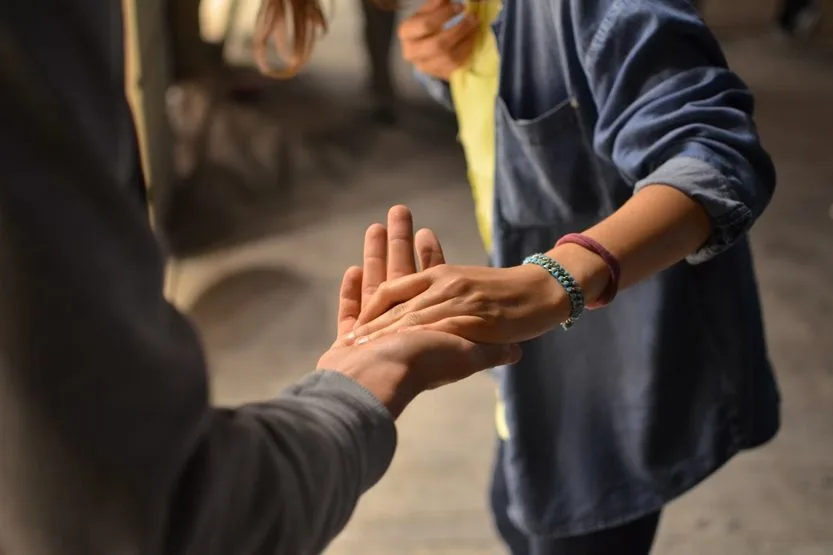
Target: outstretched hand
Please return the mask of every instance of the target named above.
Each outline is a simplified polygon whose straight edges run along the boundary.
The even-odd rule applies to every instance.
[[[367,307],[379,287],[386,281],[414,274],[418,270],[414,254],[418,260],[419,268],[425,270],[445,264],[444,254],[439,240],[430,229],[421,229],[414,235],[412,214],[407,207],[399,205],[390,209],[387,218],[387,227],[381,224],[373,224],[367,229],[364,240],[363,267],[351,267],[345,272],[340,292],[337,322],[337,338],[342,338],[352,330],[362,310]]]
[[[343,339],[347,343],[372,341],[384,336],[410,329],[431,330],[454,334],[475,342],[488,343],[517,343],[534,338],[548,331],[570,315],[569,300],[563,288],[542,268],[532,265],[505,268],[441,265],[424,271],[387,281],[379,286],[372,298],[363,303],[362,310],[353,330]]]
[[[352,330],[363,307],[369,303],[380,286],[391,276],[404,277],[416,273],[415,249],[423,270],[444,264],[442,249],[435,235],[428,230],[422,230],[414,236],[411,215],[407,208],[398,205],[389,211],[387,228],[378,224],[371,226],[365,236],[363,268],[353,267],[345,272],[340,292],[338,319],[338,339],[328,352],[321,357],[318,367],[343,373],[363,385],[385,404],[395,417],[420,392],[462,379],[482,370],[517,361],[521,353],[516,345],[489,345],[477,344],[454,335],[435,331],[407,331],[389,336],[365,345],[347,345],[343,340]]]

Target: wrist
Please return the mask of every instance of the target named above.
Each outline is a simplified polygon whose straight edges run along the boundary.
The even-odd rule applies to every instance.
[[[554,328],[569,318],[572,311],[571,301],[564,287],[545,269],[535,264],[523,264],[512,269],[524,280],[524,290],[529,292],[531,304],[539,308],[537,315],[538,321],[542,323],[545,329]]]
[[[414,383],[412,374],[404,364],[387,361],[359,360],[352,364],[341,365],[332,371],[340,373],[361,385],[382,403],[394,419],[398,418],[408,404],[416,397],[420,390]]]
[[[606,263],[599,255],[577,244],[568,243],[557,246],[546,254],[563,266],[578,283],[583,293],[586,305],[590,305],[598,300],[604,292],[610,279],[610,273]],[[565,299],[568,304],[569,299]]]

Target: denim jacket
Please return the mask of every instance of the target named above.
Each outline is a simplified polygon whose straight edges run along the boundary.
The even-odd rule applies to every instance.
[[[510,517],[529,535],[570,536],[613,526],[656,510],[709,475],[740,450],[758,445],[773,437],[779,426],[779,395],[768,359],[747,231],[769,202],[775,185],[774,167],[759,141],[753,118],[753,97],[741,79],[730,70],[719,45],[688,0],[505,0],[503,12],[493,26],[501,56],[499,93],[496,102],[496,161],[493,262],[501,266],[517,265],[530,253],[548,250],[562,234],[583,230],[606,217],[647,184],[664,184],[678,189],[701,203],[714,223],[711,239],[685,261],[621,293],[611,306],[587,313],[570,332],[553,331],[524,345],[523,361],[498,372],[509,432],[503,462],[511,493]],[[422,78],[432,95],[450,106],[446,85]]]

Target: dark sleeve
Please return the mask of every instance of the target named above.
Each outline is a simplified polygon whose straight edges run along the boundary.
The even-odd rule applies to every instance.
[[[319,552],[346,522],[360,494],[381,477],[392,456],[396,435],[391,418],[377,400],[354,382],[333,373],[316,373],[278,400],[225,412],[209,407],[205,361],[197,336],[183,317],[162,297],[163,260],[147,220],[135,133],[125,97],[121,3],[108,0],[45,0],[0,3],[0,315],[0,432],[4,445],[0,463],[0,535],[3,553],[107,554],[127,551],[138,554],[207,555],[278,553],[300,555]]]
[[[740,77],[729,69],[720,46],[689,0],[572,0],[561,3],[570,13],[562,15],[573,38],[598,115],[592,143],[598,155],[612,163],[636,190],[651,184],[664,184],[678,189],[701,203],[712,219],[713,233],[708,242],[688,260],[693,263],[705,261],[726,249],[745,233],[767,206],[775,186],[775,172],[770,157],[762,147],[753,118],[754,98]]]
[[[375,397],[358,384],[338,373],[319,371],[287,391],[277,401],[247,406],[235,411],[214,411],[210,416],[209,431],[198,444],[186,474],[178,485],[177,504],[172,507],[171,534],[167,552],[173,554],[233,554],[303,555],[320,553],[347,522],[360,495],[370,488],[387,469],[395,447],[395,430],[390,415]]]

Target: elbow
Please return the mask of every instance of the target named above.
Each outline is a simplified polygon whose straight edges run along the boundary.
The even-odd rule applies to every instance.
[[[776,179],[774,166],[769,156],[756,140],[747,149],[739,150],[722,143],[712,143],[700,140],[688,143],[652,173],[636,184],[636,190],[651,184],[662,184],[676,188],[701,204],[710,218],[712,225],[712,233],[704,245],[685,259],[691,264],[699,264],[707,261],[727,250],[748,233],[752,226],[768,205],[774,192]]]
[[[754,155],[749,157],[749,162],[751,170],[752,178],[756,180],[757,201],[754,205],[756,219],[760,217],[769,205],[775,192],[777,177],[775,166],[769,154],[759,144],[757,150]]]

